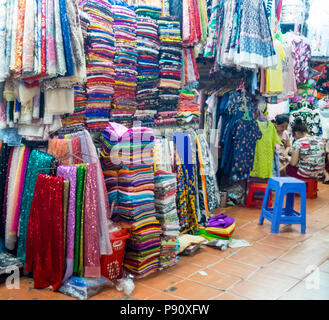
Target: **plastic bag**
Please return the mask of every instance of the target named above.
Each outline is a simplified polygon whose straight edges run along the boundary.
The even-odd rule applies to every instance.
[[[116,289],[119,291],[123,291],[125,295],[130,296],[133,291],[135,287],[134,283],[131,277],[126,277],[116,280]]]
[[[86,300],[90,298],[100,292],[103,288],[108,287],[114,287],[114,283],[104,277],[95,279],[91,278],[72,277],[64,283],[59,289],[59,292],[73,297],[82,300]]]

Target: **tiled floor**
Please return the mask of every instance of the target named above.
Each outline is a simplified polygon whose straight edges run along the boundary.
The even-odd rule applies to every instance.
[[[199,253],[192,257],[182,257],[177,265],[166,270],[157,273],[146,279],[135,281],[135,289],[129,298],[114,288],[108,289],[91,298],[90,300],[117,300],[121,299],[156,300],[244,300],[251,299],[274,300],[293,300],[297,299],[318,300],[329,300],[329,187],[319,183],[318,199],[307,201],[307,232],[304,236],[300,232],[300,226],[294,225],[281,226],[279,234],[270,234],[270,224],[266,219],[263,226],[258,225],[260,208],[232,208],[221,211],[236,219],[237,227],[235,234],[235,239],[244,239],[252,243],[251,247],[232,249],[222,251],[205,246]],[[0,285],[0,299],[49,300],[69,300],[73,298],[59,293],[55,293],[48,289],[39,290],[33,289],[33,279],[23,278],[20,282],[20,290],[8,290],[4,284]]]

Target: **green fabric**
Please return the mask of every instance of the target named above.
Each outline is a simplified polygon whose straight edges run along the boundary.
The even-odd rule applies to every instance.
[[[82,221],[84,206],[84,195],[85,185],[86,165],[82,164],[77,166],[77,173],[76,204],[76,210],[75,233],[74,257],[73,275],[80,276],[81,266],[80,268],[81,256],[80,258],[81,252],[81,245],[83,247],[83,242],[81,242]]]
[[[276,144],[282,144],[281,140],[278,135],[274,124],[270,121],[265,122],[261,122],[257,120],[260,130],[262,133],[262,138],[257,141],[254,160],[254,164],[253,169],[250,175],[251,177],[264,178],[264,179],[269,178],[273,176],[273,167],[274,153]]]
[[[195,233],[195,235],[198,235],[203,237],[209,241],[214,240],[212,239],[223,240],[231,240],[233,238],[234,234],[233,232],[230,238],[226,238],[218,236],[215,235],[207,232],[207,231],[200,229],[199,232]]]

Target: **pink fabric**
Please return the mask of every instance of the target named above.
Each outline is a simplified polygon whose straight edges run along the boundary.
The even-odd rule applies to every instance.
[[[97,163],[87,163],[87,172],[86,183],[85,198],[84,221],[84,276],[88,278],[98,278],[101,276],[100,257],[99,227],[98,217],[97,202]]]

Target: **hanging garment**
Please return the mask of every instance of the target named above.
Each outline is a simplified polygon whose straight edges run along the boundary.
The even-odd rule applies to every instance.
[[[24,185],[24,189],[22,199],[22,204],[20,212],[19,229],[17,256],[23,261],[25,261],[26,245],[27,225],[28,227],[29,215],[31,206],[33,198],[34,190],[38,175],[41,174],[49,174],[51,170],[52,162],[56,159],[50,155],[35,149],[31,152],[27,169]]]
[[[77,173],[77,166],[59,166],[57,170],[57,176],[69,181],[70,185],[69,198],[69,204],[67,213],[66,226],[66,257],[65,255],[66,262],[66,266],[65,273],[63,278],[63,282],[67,280],[72,276],[73,272],[74,248],[75,225],[76,205],[76,195]]]
[[[273,123],[269,121],[261,122],[257,120],[258,125],[260,130],[262,134],[262,138],[257,141],[255,155],[254,160],[254,164],[252,172],[251,171],[250,176],[254,177],[263,178],[269,178],[273,176],[273,164],[275,147],[277,144],[281,146],[281,140],[277,133],[277,131]]]
[[[84,206],[86,178],[86,164],[77,165],[77,173],[76,196],[76,212],[75,219],[74,253],[73,275],[83,277],[83,261],[81,261],[81,253],[83,250],[83,243],[81,240],[83,237],[83,224]]]
[[[101,274],[100,261],[100,249],[98,217],[97,202],[97,163],[87,163],[86,184],[85,198],[84,221],[84,277],[91,278],[100,278]]]
[[[256,148],[257,141],[262,138],[262,134],[256,121],[244,120],[239,119],[236,123],[233,135],[234,135],[233,142],[233,149],[234,151],[232,168],[230,176],[231,181],[237,181],[244,180],[248,179],[254,165],[254,160]]]
[[[6,239],[5,244],[7,249],[14,250],[16,244],[17,238],[19,215],[21,207],[22,201],[22,196],[27,165],[30,153],[30,150],[24,146],[25,147],[16,147],[18,154],[18,161],[16,169],[12,171],[12,173],[9,177],[12,181],[13,185],[9,187],[11,199],[11,204],[7,206],[6,232]],[[11,170],[14,169],[12,165]],[[8,181],[8,185],[11,183]]]
[[[34,284],[34,288],[44,288],[52,285],[54,292],[58,289],[62,283],[64,259],[63,250],[63,180],[62,178],[39,174],[35,186],[35,194],[32,202],[27,231],[26,246],[26,252],[25,271],[29,272],[33,272]]]

